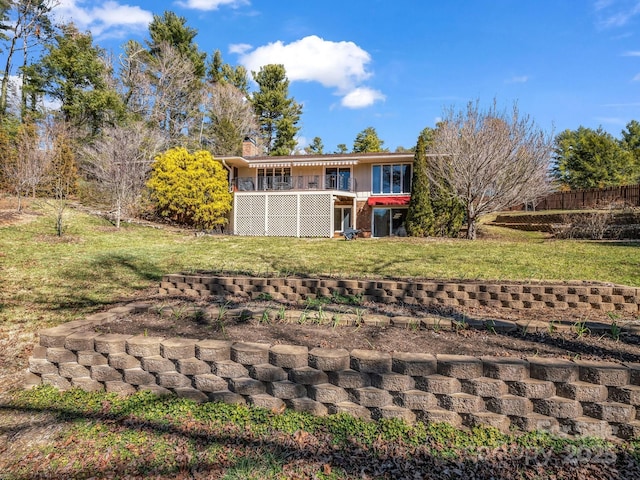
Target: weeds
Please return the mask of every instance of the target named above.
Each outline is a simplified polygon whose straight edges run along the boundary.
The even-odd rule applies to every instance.
[[[305,301],[305,304],[307,308],[320,308],[330,303],[331,303],[331,298],[319,296],[315,298],[308,297]]]
[[[207,324],[207,315],[205,311],[201,309],[197,309],[193,314],[193,319],[197,324],[202,325]]]
[[[609,332],[612,339],[617,342],[619,341],[622,331],[621,327],[615,322],[617,321],[613,321],[610,327],[610,332]]]
[[[176,306],[172,307],[171,313],[172,317],[176,320],[181,320],[189,309],[190,308],[186,305],[178,305],[180,306]]]
[[[460,320],[456,320],[452,322],[452,324],[453,328],[456,333],[460,333],[461,331],[466,330],[470,327],[466,320],[466,317],[463,316]]]
[[[323,305],[320,305],[316,313],[316,324],[322,324],[325,322],[326,316],[325,312],[322,306]]]
[[[375,451],[420,447],[432,457],[436,466],[463,469],[488,452],[499,448],[504,461],[519,469],[517,460],[534,451],[543,452],[550,462],[544,477],[555,476],[554,465],[560,465],[582,452],[598,452],[598,458],[623,458],[627,461],[638,462],[638,445],[635,441],[624,445],[590,437],[569,438],[540,431],[518,434],[501,432],[495,428],[479,427],[462,430],[448,424],[406,423],[398,419],[383,419],[376,422],[366,421],[343,413],[322,418],[289,410],[279,414],[255,407],[209,402],[201,404],[176,397],[160,398],[148,392],[140,392],[124,398],[111,394],[75,390],[60,392],[50,387],[38,388],[15,395],[10,407],[30,411],[57,412],[60,418],[75,418],[75,422],[65,422],[59,435],[47,442],[46,448],[32,447],[26,452],[27,461],[17,458],[4,473],[10,478],[150,477],[150,471],[162,471],[168,479],[201,465],[205,478],[208,466],[215,466],[215,478],[290,478],[294,468],[308,468],[295,477],[332,479],[353,478],[332,464],[332,448],[317,455],[309,453],[304,462],[296,462],[298,445],[325,442],[334,447],[343,466],[360,468],[363,457],[375,467],[382,467],[387,460],[378,456]],[[263,448],[264,438],[292,438],[293,443],[284,443],[277,449]],[[431,464],[416,463],[414,472],[424,476]],[[207,442],[185,440],[184,435],[171,432],[186,432],[196,438],[206,438]],[[228,442],[238,433],[243,441]],[[402,462],[412,462],[412,455],[407,455]],[[322,470],[323,463],[332,466]],[[352,463],[343,460],[352,456]],[[467,470],[461,470],[466,479]]]
[[[271,324],[271,317],[270,319],[271,312],[270,308],[266,308],[263,312],[260,318],[259,322],[260,324],[269,325]]]
[[[436,317],[432,328],[435,333],[441,332],[442,326],[441,324],[442,320],[440,317]]]
[[[492,319],[491,319],[485,322],[485,328],[491,333],[495,335],[497,332],[495,326],[496,324],[494,320]]]
[[[587,326],[586,324],[586,320],[582,320],[584,321],[576,321],[573,325],[573,327],[574,331],[579,338],[583,337],[582,336],[590,334],[590,330]]]
[[[220,332],[226,337],[225,317],[228,310],[229,301],[219,307],[217,316],[216,321],[216,325]]]
[[[331,303],[339,304],[354,305],[362,305],[362,294],[352,295],[342,295],[334,291],[330,298]]]

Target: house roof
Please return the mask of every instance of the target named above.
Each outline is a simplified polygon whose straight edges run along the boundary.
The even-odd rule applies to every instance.
[[[246,157],[238,156],[218,157],[230,166],[241,166],[255,168],[278,167],[305,166],[343,166],[354,165],[362,163],[375,163],[389,161],[412,161],[414,156],[412,152],[401,153],[381,152],[367,152],[363,153],[350,153],[340,154],[340,153],[316,155],[298,155],[276,156],[250,156]]]

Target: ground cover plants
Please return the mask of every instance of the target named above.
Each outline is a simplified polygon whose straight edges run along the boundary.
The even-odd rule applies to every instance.
[[[29,414],[31,429],[35,423],[59,425],[46,439],[29,438],[30,429],[16,430],[0,456],[0,466],[6,479],[41,478],[121,478],[332,479],[387,478],[391,479],[496,478],[509,479],[532,478],[566,478],[631,479],[639,476],[639,444],[634,441],[622,445],[591,438],[568,439],[537,432],[517,435],[505,434],[490,428],[477,428],[464,432],[444,424],[411,426],[396,420],[366,422],[343,414],[321,418],[293,412],[275,413],[263,409],[213,403],[199,404],[184,399],[160,398],[144,392],[126,398],[74,390],[61,394],[48,386],[16,395],[11,404],[1,407],[5,418]]]
[[[582,280],[640,286],[640,249],[636,243],[553,240],[535,232],[518,232],[483,226],[479,232],[485,236],[478,241],[413,239],[332,240],[198,236],[187,230],[125,224],[118,231],[104,218],[69,209],[64,236],[56,237],[52,218],[32,205],[22,216],[0,209],[0,265],[0,478],[86,478],[91,477],[150,478],[413,478],[416,472],[427,478],[487,478],[492,471],[495,478],[600,478],[639,478],[636,442],[616,444],[590,439],[573,440],[539,434],[504,434],[486,428],[463,433],[445,425],[407,425],[396,422],[369,423],[342,416],[320,419],[289,412],[281,415],[248,407],[212,404],[197,405],[181,399],[158,399],[141,393],[125,400],[102,394],[71,391],[62,394],[46,388],[17,394],[23,370],[40,328],[57,325],[127,301],[153,298],[162,274],[183,271],[239,272],[255,275],[323,275],[359,278],[403,277],[569,281]],[[367,306],[357,298],[337,297],[296,307],[308,313],[299,326],[325,322],[325,329],[340,332],[331,305],[339,305],[341,316],[363,317]],[[452,336],[451,345],[468,335],[470,319],[462,319],[460,331],[447,330],[434,323],[431,334]],[[607,341],[628,345],[621,330],[622,318],[611,318]],[[286,311],[274,303],[261,329],[281,324]],[[230,329],[221,315],[206,320],[218,329]],[[421,335],[422,328],[406,328],[406,335]],[[480,334],[488,338],[499,335],[488,329]],[[595,336],[580,328],[583,341]],[[219,311],[234,305],[221,303]],[[484,340],[471,336],[470,343]]]

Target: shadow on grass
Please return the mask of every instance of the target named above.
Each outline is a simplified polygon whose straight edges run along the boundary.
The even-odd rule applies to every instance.
[[[69,315],[88,314],[132,298],[141,291],[156,286],[164,274],[159,266],[148,260],[131,255],[119,254],[103,254],[79,268],[76,263],[72,266],[62,264],[59,271],[54,272],[55,277],[49,277],[40,288],[33,288],[17,297],[0,304],[0,314],[10,310],[15,306],[33,305],[37,309],[45,309],[56,314],[61,320],[67,320]]]
[[[555,451],[550,444],[538,450],[511,445],[481,447],[481,454],[471,454],[462,446],[446,445],[453,438],[446,435],[438,439],[427,438],[426,443],[414,447],[403,442],[378,439],[369,444],[357,438],[358,431],[349,432],[352,421],[345,417],[335,420],[332,427],[318,428],[313,433],[301,429],[292,434],[269,427],[269,422],[275,418],[267,412],[248,422],[250,427],[260,423],[267,428],[256,434],[241,421],[216,419],[215,405],[211,410],[212,422],[191,416],[192,407],[176,411],[157,421],[141,418],[135,410],[125,408],[114,414],[108,411],[108,402],[103,401],[101,411],[81,411],[77,408],[0,404],[0,413],[47,414],[49,419],[38,424],[28,422],[23,426],[0,427],[0,435],[16,437],[22,429],[43,428],[61,423],[82,429],[83,435],[73,431],[56,439],[54,443],[8,463],[4,474],[13,479],[54,478],[62,474],[69,478],[109,477],[148,478],[311,478],[335,479],[344,478],[430,479],[453,478],[546,478],[553,473],[560,478],[588,479],[603,478],[637,478],[638,462],[631,452],[611,445],[607,462],[578,462],[575,454],[567,450]],[[155,397],[143,405],[147,412],[166,412],[166,400]],[[138,444],[135,437],[154,441]],[[102,447],[100,438],[111,437]],[[91,431],[92,424],[100,427]]]

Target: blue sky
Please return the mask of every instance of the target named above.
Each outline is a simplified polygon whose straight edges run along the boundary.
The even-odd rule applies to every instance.
[[[96,43],[117,53],[122,43],[129,38],[144,41],[151,16],[170,10],[187,19],[187,24],[199,31],[195,42],[208,54],[219,48],[226,63],[245,65],[256,71],[264,63],[284,63],[291,80],[290,93],[303,107],[300,136],[301,146],[316,136],[322,137],[326,152],[332,152],[340,142],[351,148],[357,133],[372,125],[390,149],[413,146],[422,127],[434,126],[446,107],[462,108],[471,100],[487,106],[495,98],[500,106],[508,108],[517,100],[521,112],[530,115],[545,131],[601,126],[617,137],[628,121],[640,118],[640,0],[269,0],[191,0],[169,1],[137,0],[64,0],[57,9],[60,19],[72,20],[84,30],[92,31]]]

